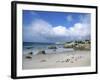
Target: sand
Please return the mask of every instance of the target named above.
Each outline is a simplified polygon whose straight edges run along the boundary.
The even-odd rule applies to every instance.
[[[54,54],[55,53],[51,54],[39,54],[35,55],[27,54],[23,54],[22,64],[22,68],[25,69],[35,69],[50,68],[56,68],[71,67],[77,67],[90,66],[91,61],[90,56],[91,58],[90,53],[90,51],[68,51],[66,52],[65,52],[57,54],[58,53]],[[26,58],[26,56],[29,56],[29,58]]]

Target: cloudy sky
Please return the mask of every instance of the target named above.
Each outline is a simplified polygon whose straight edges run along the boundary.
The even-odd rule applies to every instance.
[[[91,25],[90,21],[91,15],[88,13],[79,13],[63,12],[54,12],[40,11],[24,10],[23,11],[23,41],[26,42],[61,42],[73,40],[79,40],[90,39],[90,36],[91,32],[90,34],[91,30],[90,32]]]

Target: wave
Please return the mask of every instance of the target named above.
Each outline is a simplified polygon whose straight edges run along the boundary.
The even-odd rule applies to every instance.
[[[39,54],[40,51],[45,51],[45,54],[49,54],[58,53],[56,54],[61,53],[70,51],[74,51],[74,49],[72,48],[59,48],[55,49],[31,49],[27,50],[29,49],[23,50],[23,54],[27,54],[31,52],[33,53],[33,55]]]

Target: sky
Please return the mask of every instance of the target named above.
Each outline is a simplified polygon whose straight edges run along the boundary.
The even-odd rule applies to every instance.
[[[81,40],[90,39],[91,29],[91,24],[90,17],[91,19],[91,14],[87,13],[83,13],[67,12],[57,12],[45,11],[41,11],[27,10],[23,10],[23,37],[23,41],[26,42],[65,42],[75,40]]]

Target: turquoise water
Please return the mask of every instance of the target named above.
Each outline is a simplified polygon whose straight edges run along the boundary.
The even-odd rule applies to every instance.
[[[48,49],[49,45],[50,46],[62,47],[64,46],[60,44],[48,43],[41,43],[29,42],[23,42],[23,49]]]

